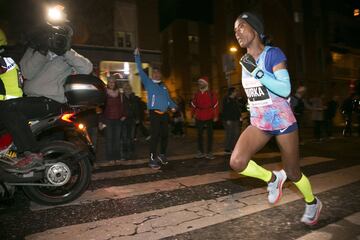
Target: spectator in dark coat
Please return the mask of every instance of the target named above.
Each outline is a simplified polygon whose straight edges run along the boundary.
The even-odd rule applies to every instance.
[[[241,122],[241,107],[240,103],[237,98],[238,92],[235,87],[230,87],[226,96],[224,97],[222,105],[222,114],[221,114],[225,131],[225,153],[231,154],[232,151],[240,134]]]
[[[338,96],[334,96],[333,98],[329,100],[326,104],[326,107],[324,115],[325,119],[325,127],[326,133],[328,138],[331,138],[333,133],[333,120],[336,114],[338,107]]]
[[[127,115],[127,119],[125,120],[123,133],[124,145],[124,155],[125,159],[128,159],[134,157],[135,149],[134,139],[136,122],[138,122],[139,119],[138,100],[134,93],[133,92],[131,86],[128,82],[127,82],[123,84],[123,86],[124,96],[126,100],[128,114]]]
[[[352,117],[354,108],[354,104],[355,95],[353,94],[349,96],[342,102],[341,109],[341,113],[343,114],[345,122],[345,126],[342,133],[344,137],[345,136],[351,136],[352,134]]]

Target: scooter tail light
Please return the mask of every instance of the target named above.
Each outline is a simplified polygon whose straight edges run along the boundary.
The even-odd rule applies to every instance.
[[[61,118],[62,120],[69,123],[73,123],[73,119],[71,118],[76,114],[74,113],[66,113],[62,115]]]
[[[6,149],[12,142],[12,140],[13,140],[11,135],[7,133],[1,136],[0,137],[0,150]]]

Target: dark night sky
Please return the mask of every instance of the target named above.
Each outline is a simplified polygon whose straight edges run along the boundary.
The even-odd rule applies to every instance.
[[[201,21],[209,23],[213,22],[213,0],[159,0],[160,29],[164,29],[171,22],[176,19],[187,19],[197,21]],[[44,2],[52,2],[52,0],[0,0],[0,20],[16,20],[16,23],[22,24],[24,22],[32,24],[34,21],[38,21],[35,16],[42,16],[43,13],[41,8]],[[328,11],[335,11],[344,15],[352,15],[352,11],[356,7],[360,8],[360,0],[327,0],[325,5]],[[71,5],[71,1],[62,0],[57,2],[66,2]]]
[[[160,25],[160,29],[162,30],[169,24],[176,19],[185,19],[197,21],[201,21],[207,23],[213,23],[213,0],[159,0]]]
[[[159,0],[160,29],[162,30],[169,24],[176,19],[186,19],[208,23],[213,23],[213,0]],[[38,23],[43,21],[43,6],[45,2],[54,2],[50,0],[40,1],[42,0],[0,0],[0,21],[9,25],[4,27],[9,29],[11,25],[16,24],[16,28],[22,31],[27,28],[32,27]],[[71,1],[62,0],[57,2],[61,2],[71,4]],[[11,30],[12,34],[19,34]]]
[[[47,2],[51,2],[54,0],[0,0],[0,24],[7,31],[9,39],[20,39],[23,33],[28,31],[40,22],[43,22],[44,11],[43,13],[43,4]],[[213,23],[213,11],[214,0],[159,0],[159,11],[160,29],[162,30],[172,22],[177,19],[186,19],[208,23]],[[352,20],[357,22],[356,23],[348,26],[340,26],[336,27],[336,35],[335,42],[345,43],[350,46],[355,47],[360,47],[360,16]],[[338,14],[352,18],[353,10],[356,7],[360,8],[360,0],[323,0],[325,11],[333,12],[337,12]],[[76,2],[75,0],[63,0],[59,1],[69,5]],[[311,0],[304,0],[305,3],[311,7]],[[70,12],[69,19],[73,17]],[[310,13],[312,11],[308,9]]]

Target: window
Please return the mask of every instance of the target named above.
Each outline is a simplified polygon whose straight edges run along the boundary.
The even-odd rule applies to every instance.
[[[119,47],[123,47],[124,45],[124,40],[125,36],[124,32],[117,32],[116,35],[116,46]]]
[[[111,75],[115,75],[115,78],[120,86],[123,82],[129,82],[131,85],[134,93],[138,96],[144,96],[144,92],[142,90],[141,86],[141,82],[136,66],[135,62],[112,61],[107,61],[105,60],[100,62],[99,67],[99,75],[100,79],[106,82]],[[144,70],[149,69],[149,64],[143,63],[142,65]]]
[[[129,32],[125,32],[119,31],[116,34],[116,46],[122,48],[134,48],[134,42],[133,33]]]
[[[188,41],[194,43],[198,43],[199,41],[199,40],[198,36],[192,35],[188,35]]]
[[[189,50],[190,54],[197,55],[199,54],[199,46],[198,41],[199,43],[199,37],[194,35],[188,35],[189,46]]]
[[[125,47],[128,48],[132,48],[133,46],[132,41],[133,43],[132,38],[132,34],[128,33],[125,33]]]

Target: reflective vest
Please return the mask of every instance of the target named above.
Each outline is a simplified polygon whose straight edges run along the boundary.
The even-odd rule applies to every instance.
[[[0,100],[4,100],[21,97],[23,96],[23,93],[22,89],[23,79],[20,71],[19,68],[12,58],[8,57],[0,57],[1,70],[0,79]]]

